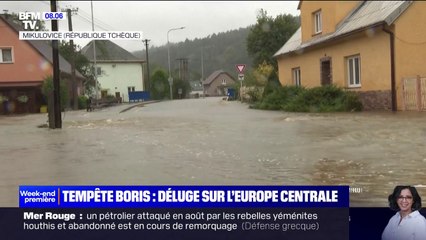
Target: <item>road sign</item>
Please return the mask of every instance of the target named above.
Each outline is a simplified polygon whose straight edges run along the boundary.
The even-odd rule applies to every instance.
[[[246,66],[245,64],[237,64],[236,67],[238,72],[241,74],[243,73]]]
[[[170,77],[169,76],[168,81],[170,85],[173,84],[173,79],[174,78]]]
[[[239,81],[243,81],[244,79],[244,74],[238,74],[238,79]]]

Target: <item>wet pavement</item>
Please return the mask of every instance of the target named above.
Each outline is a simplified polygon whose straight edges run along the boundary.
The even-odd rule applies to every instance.
[[[39,114],[16,116],[0,116],[0,207],[18,206],[18,185],[221,185],[349,185],[355,189],[351,196],[351,206],[387,206],[387,197],[397,184],[413,184],[417,186],[421,196],[426,199],[426,112],[374,112],[319,114],[253,110],[238,102],[227,102],[217,98],[205,98],[158,102],[120,112],[132,105],[125,104],[92,112],[79,111],[65,112],[62,129],[53,130],[36,126],[46,123],[47,114]]]

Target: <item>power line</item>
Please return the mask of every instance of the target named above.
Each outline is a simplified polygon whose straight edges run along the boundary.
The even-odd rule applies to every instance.
[[[95,17],[94,18],[95,22],[95,26],[96,26],[101,29],[108,31],[110,30],[114,30],[114,27],[106,23]],[[84,20],[85,21],[91,24],[92,23],[91,19],[91,15],[87,12],[80,8],[78,10],[77,16]],[[40,1],[40,3],[50,6],[50,4],[46,2],[42,1]]]
[[[394,34],[395,38],[406,44],[413,45],[421,45],[426,44],[426,41],[420,42],[412,42],[402,39],[398,37]]]
[[[87,22],[88,23],[92,24],[92,21],[86,17],[85,17],[78,13],[77,16],[81,18],[79,19],[81,19]],[[108,31],[111,30],[107,28],[100,25],[96,23],[95,24],[98,28]]]
[[[94,19],[97,24],[95,25],[99,24],[103,25],[103,26],[112,30],[116,29],[112,26],[95,17],[94,18]],[[89,18],[89,17],[91,18],[90,14],[81,9],[80,8],[81,16],[84,17]]]

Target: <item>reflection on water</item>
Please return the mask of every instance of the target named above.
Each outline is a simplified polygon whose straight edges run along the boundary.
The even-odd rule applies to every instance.
[[[217,98],[208,98],[157,103],[119,113],[125,106],[87,113],[82,111],[70,112],[65,115],[62,130],[43,129],[35,127],[47,120],[44,114],[9,117],[0,117],[0,162],[2,166],[0,173],[0,206],[17,206],[17,189],[19,185],[89,185],[93,184],[116,185],[189,184],[246,185],[348,185],[361,188],[361,193],[351,193],[351,206],[386,206],[387,197],[397,184],[417,184],[421,195],[426,197],[426,178],[424,171],[426,160],[426,113],[369,113],[321,114],[291,113],[252,110],[237,102],[224,102]]]

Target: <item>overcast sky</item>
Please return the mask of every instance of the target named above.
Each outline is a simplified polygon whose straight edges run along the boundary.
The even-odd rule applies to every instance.
[[[169,42],[177,42],[206,37],[214,33],[224,32],[255,24],[258,11],[263,8],[269,15],[274,17],[280,14],[286,14],[299,15],[297,8],[298,1],[169,1],[93,1],[93,8],[96,31],[142,31],[144,39],[150,39],[150,46],[160,46],[167,43],[167,33],[169,29],[182,27],[186,29],[169,32]],[[58,1],[59,9],[69,7],[78,9],[78,13],[72,17],[74,31],[92,31],[91,14],[91,1]],[[0,1],[1,11],[7,10],[10,12],[31,11],[50,12],[50,1]],[[124,48],[130,51],[141,50],[144,46],[141,41],[114,41]],[[67,20],[60,22],[59,30],[64,31],[68,30]],[[87,44],[88,40],[79,40],[74,41],[82,47]],[[50,27],[50,22],[46,24]]]

